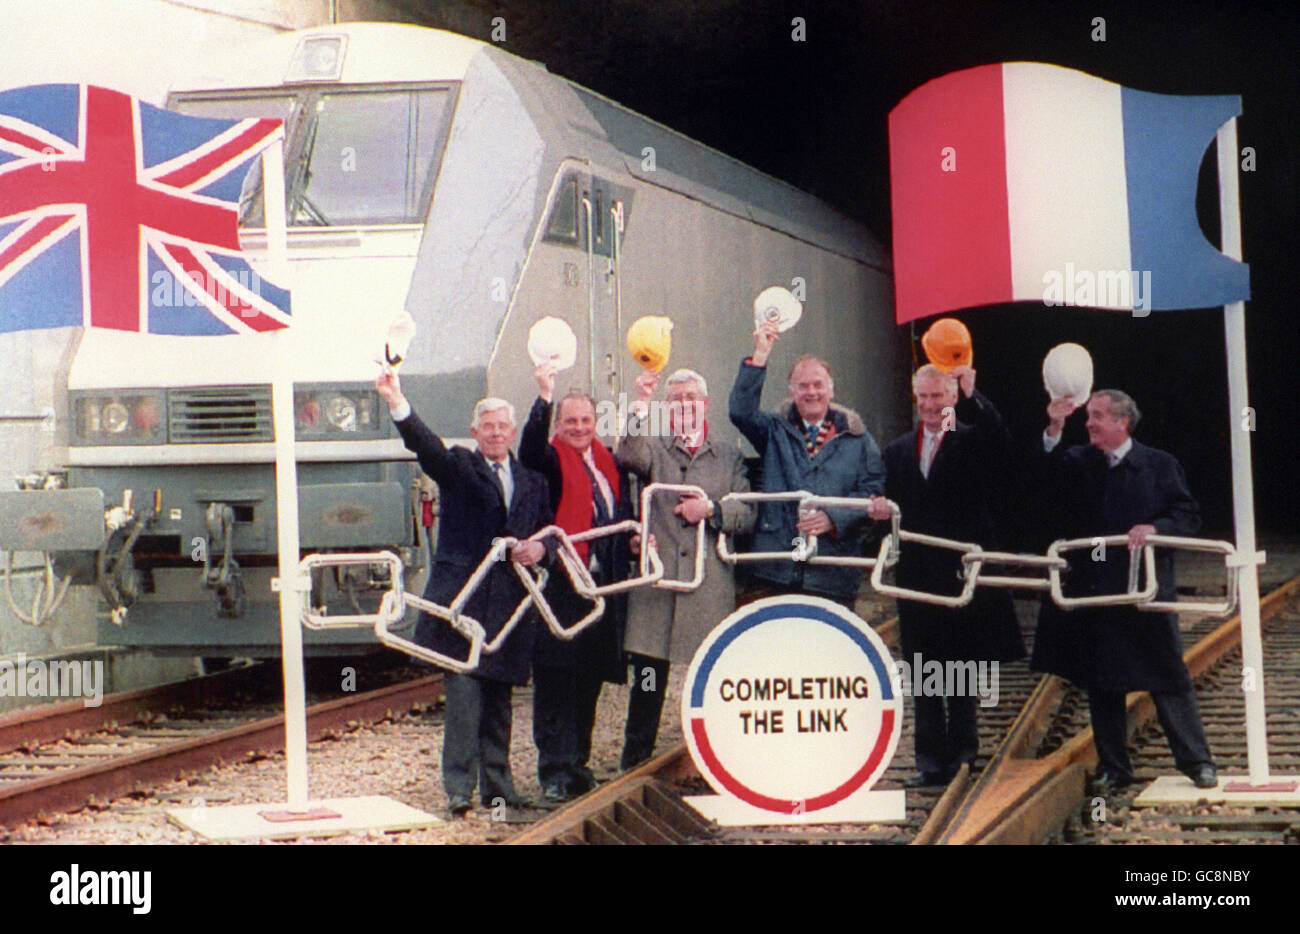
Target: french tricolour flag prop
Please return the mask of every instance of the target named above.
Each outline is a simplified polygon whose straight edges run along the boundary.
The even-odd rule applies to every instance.
[[[1172,96],[1135,91],[1074,70],[1046,64],[1021,62],[982,66],[942,76],[916,89],[899,103],[889,117],[897,322],[901,323],[945,311],[986,304],[1029,301],[1145,311],[1220,305],[1249,298],[1248,266],[1224,256],[1205,240],[1195,216],[1195,196],[1200,161],[1217,128],[1242,111],[1238,96]]]

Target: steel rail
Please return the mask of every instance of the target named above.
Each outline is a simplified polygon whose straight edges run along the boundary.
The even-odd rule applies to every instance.
[[[939,844],[1014,844],[1043,842],[1061,827],[1070,814],[1082,806],[1085,796],[1084,772],[1098,761],[1092,728],[1086,728],[1040,760],[1031,757],[1064,696],[1067,683],[1054,676],[1044,676],[979,779],[975,782],[948,822],[928,829],[927,837]],[[1194,679],[1241,646],[1240,616],[1235,616],[1210,632],[1184,653],[1184,661]],[[1260,602],[1261,621],[1275,617],[1300,591],[1300,577],[1293,578],[1270,593]],[[1154,702],[1148,692],[1130,693],[1125,707],[1129,733],[1156,716]]]
[[[22,782],[0,790],[0,825],[9,826],[44,813],[66,812],[82,808],[90,798],[105,799],[121,795],[145,784],[173,779],[180,773],[202,769],[257,752],[275,752],[284,749],[284,714],[277,715],[191,738],[168,742],[158,748],[131,753],[91,765],[61,771],[30,782]],[[441,697],[442,675],[433,675],[349,697],[312,705],[306,710],[309,739],[314,740],[357,721],[376,720],[417,703],[426,703]]]

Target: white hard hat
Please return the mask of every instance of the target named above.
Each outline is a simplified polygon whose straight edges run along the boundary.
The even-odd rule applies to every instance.
[[[548,316],[537,320],[530,329],[527,342],[527,351],[534,364],[539,365],[545,362],[552,362],[558,371],[572,367],[576,360],[577,346],[575,334],[568,324],[559,318]]]
[[[395,369],[407,355],[409,346],[416,333],[416,323],[408,312],[402,311],[390,325],[385,340],[385,350],[384,354],[385,362]]]
[[[802,304],[789,290],[779,286],[773,286],[761,291],[754,301],[754,315],[756,328],[767,322],[777,323],[780,332],[789,331],[799,320],[802,313]]]
[[[1074,343],[1062,343],[1051,349],[1044,358],[1042,372],[1045,387],[1053,402],[1069,395],[1075,403],[1083,404],[1090,396],[1093,379],[1093,361],[1088,351],[1081,345]]]

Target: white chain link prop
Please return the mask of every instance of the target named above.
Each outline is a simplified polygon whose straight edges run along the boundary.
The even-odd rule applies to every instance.
[[[1235,546],[1225,541],[1150,534],[1141,548],[1131,550],[1127,589],[1121,593],[1076,597],[1064,596],[1060,574],[1069,567],[1063,553],[1084,548],[1127,546],[1128,536],[1118,535],[1054,541],[1046,556],[984,550],[980,545],[900,529],[901,509],[888,499],[892,525],[875,558],[852,556],[817,556],[817,535],[798,540],[790,552],[731,553],[724,533],[718,532],[718,557],[732,564],[748,561],[787,559],[802,563],[872,568],[871,587],[883,595],[956,609],[971,603],[977,586],[1048,591],[1056,604],[1067,611],[1082,607],[1133,605],[1144,611],[1228,615],[1237,605],[1240,563]],[[402,562],[393,552],[312,554],[300,561],[300,586],[309,584],[312,569],[336,566],[383,565],[389,569],[389,587],[382,595],[378,613],[332,616],[313,612],[304,600],[301,621],[311,630],[371,626],[379,643],[456,672],[467,673],[476,669],[481,655],[497,652],[531,607],[535,607],[556,638],[569,641],[604,616],[604,596],[648,585],[686,593],[699,587],[704,578],[704,522],[698,523],[693,576],[691,580],[663,580],[664,565],[648,534],[652,498],[663,493],[707,495],[697,486],[650,483],[641,493],[641,521],[628,520],[570,535],[554,524],[536,532],[529,541],[557,538],[557,555],[576,592],[594,603],[590,612],[566,628],[543,595],[548,572],[510,562],[527,593],[497,635],[488,643],[483,625],[463,609],[498,561],[509,561],[508,553],[520,541],[511,537],[498,538],[452,602],[445,607],[404,591]],[[1220,601],[1158,601],[1154,548],[1159,547],[1223,554],[1226,572],[1225,598]],[[884,583],[884,571],[897,563],[904,542],[961,552],[963,588],[958,595],[943,595]],[[599,587],[575,547],[575,543],[633,531],[641,536],[639,576]],[[449,622],[470,644],[466,658],[458,660],[391,633],[390,627],[404,617],[409,606]],[[762,502],[797,501],[801,512],[824,507],[869,510],[869,499],[816,496],[803,490],[784,493],[730,493],[722,501]],[[1048,578],[983,574],[985,564],[1046,569]],[[1138,588],[1142,570],[1147,584]]]
[[[688,494],[708,500],[706,492],[698,486],[681,484],[651,483],[642,490],[641,501],[642,530],[641,534],[642,564],[642,574],[647,573],[646,554],[653,553],[649,560],[660,565],[660,576],[662,579],[662,564],[656,550],[650,546],[649,519],[653,497],[665,493]],[[705,536],[705,519],[695,524],[696,533],[693,577],[689,580],[659,579],[652,584],[655,588],[678,592],[693,592],[703,583],[706,541]]]
[[[316,568],[385,565],[389,571],[389,586],[384,594],[385,598],[391,595],[395,598],[386,605],[381,597],[380,615],[397,613],[391,617],[390,622],[400,620],[404,614],[402,599],[404,590],[404,565],[398,556],[388,550],[370,553],[309,554],[301,560],[299,566],[299,576],[309,581],[311,572]],[[373,625],[376,614],[350,614],[329,616],[322,612],[314,612],[307,598],[301,601],[301,619],[304,626],[313,630],[323,630]]]
[[[769,552],[732,552],[725,533],[719,532],[717,545],[718,557],[730,564],[749,562],[788,559],[799,563],[870,568],[877,566],[878,557],[850,556],[821,556],[817,554],[818,538],[816,534],[802,535],[793,540],[791,551]],[[751,502],[755,503],[795,501],[801,514],[823,507],[851,509],[868,512],[871,500],[854,497],[834,497],[820,496],[806,491],[775,492],[738,492],[726,494],[721,501]],[[885,500],[891,512],[891,528],[890,537],[893,542],[890,563],[896,560],[900,531],[900,509],[893,501]]]
[[[796,562],[872,568],[871,587],[883,595],[957,609],[970,603],[978,586],[1048,591],[1056,604],[1067,610],[1088,606],[1133,605],[1144,611],[1218,615],[1228,615],[1236,608],[1241,561],[1232,542],[1155,534],[1147,536],[1144,547],[1130,552],[1129,583],[1124,593],[1067,598],[1061,589],[1061,574],[1069,565],[1061,553],[1086,547],[1127,545],[1127,535],[1054,541],[1045,556],[986,550],[977,544],[901,530],[901,511],[895,502],[885,500],[891,512],[891,528],[875,558],[848,556],[817,556],[817,535],[796,538],[791,551],[733,553],[725,534],[718,534],[718,557],[731,564],[756,561],[791,560]],[[1157,584],[1153,549],[1158,547],[1218,553],[1224,556],[1226,574],[1225,597],[1222,601],[1156,601]],[[897,563],[903,541],[961,552],[963,589],[958,595],[944,595],[887,584],[883,578],[886,569]],[[797,502],[800,513],[822,507],[868,510],[869,500],[840,497],[820,497],[803,490],[777,493],[731,493],[722,499],[746,502]],[[1047,570],[1047,577],[984,574],[986,564]],[[1139,588],[1139,577],[1145,564],[1147,586]]]
[[[543,542],[548,538],[554,537],[558,542],[557,555],[570,580],[576,593],[593,602],[592,609],[583,617],[568,627],[562,625],[542,592],[543,581],[525,581],[524,585],[529,591],[533,603],[552,634],[564,641],[568,642],[603,616],[605,605],[604,597],[590,592],[595,589],[595,584],[569,536],[559,526],[550,525],[533,534],[529,540]],[[583,575],[584,584],[590,582],[591,588],[579,589],[577,574]]]
[[[519,542],[513,537],[498,538],[449,606],[443,606],[416,595],[404,592],[403,569],[400,558],[390,552],[321,554],[308,555],[300,563],[300,570],[305,577],[314,568],[383,564],[390,568],[389,588],[382,595],[378,613],[329,616],[312,612],[303,602],[302,623],[312,630],[371,626],[381,644],[456,672],[467,673],[476,669],[481,655],[496,652],[523,618],[547,579],[545,569],[536,569],[536,576],[521,564],[510,562],[528,592],[497,635],[487,643],[485,629],[479,621],[463,612],[465,606],[496,564],[509,559],[508,552]],[[470,644],[466,658],[458,659],[433,650],[391,632],[391,626],[404,618],[407,607],[413,607],[450,623]]]
[[[958,595],[941,595],[884,583],[883,575],[886,568],[896,563],[903,542],[911,542],[963,552],[963,556],[980,553],[980,545],[901,530],[898,534],[899,550],[895,552],[894,537],[889,535],[883,539],[871,578],[871,585],[877,592],[900,599],[906,599],[951,608],[958,608],[967,605],[973,598],[979,571],[982,562],[978,557],[967,567],[963,589]]]

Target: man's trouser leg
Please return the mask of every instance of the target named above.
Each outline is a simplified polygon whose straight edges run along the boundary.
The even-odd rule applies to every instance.
[[[1112,775],[1121,780],[1132,780],[1132,771],[1127,746],[1127,719],[1124,692],[1089,689],[1088,693],[1090,718],[1099,760],[1099,771]]]
[[[508,802],[517,799],[509,764],[509,755],[512,721],[512,685],[506,682],[483,680],[481,684],[482,701],[479,730],[480,764],[480,792],[483,805],[494,806],[494,798],[501,797]]]
[[[974,764],[979,752],[979,742],[976,707],[976,698],[969,693],[947,697],[947,706],[948,765],[950,770],[955,770],[963,763]]]
[[[441,759],[444,788],[449,797],[472,797],[479,768],[479,740],[482,699],[480,687],[484,683],[468,674],[448,673],[444,675],[443,686],[445,700],[443,741]]]
[[[931,774],[947,774],[950,768],[947,729],[945,719],[945,698],[941,696],[925,696],[914,692],[914,740],[915,764],[918,771]]]
[[[629,663],[632,668],[624,744],[620,765],[623,770],[629,769],[651,757],[656,741],[668,679],[669,663],[665,660],[631,653]]]
[[[576,758],[574,696],[576,670],[572,668],[535,663],[533,679],[534,686],[533,729],[534,741],[538,751],[538,778],[542,789],[564,795],[568,794],[569,777]]]
[[[1152,693],[1158,717],[1166,736],[1177,767],[1181,772],[1188,773],[1201,766],[1212,764],[1212,758],[1193,690],[1189,689],[1181,692]]]

